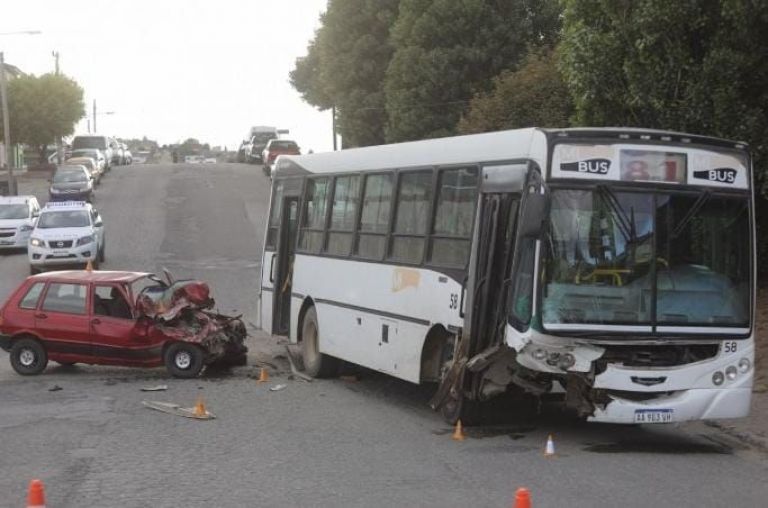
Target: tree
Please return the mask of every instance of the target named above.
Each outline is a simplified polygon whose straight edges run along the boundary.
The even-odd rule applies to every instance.
[[[518,71],[505,71],[494,80],[493,90],[487,93],[479,93],[473,98],[468,113],[459,121],[458,129],[460,133],[473,133],[535,126],[546,127],[568,127],[573,110],[573,105],[571,97],[560,72],[557,67],[557,59],[555,50],[532,51]]]
[[[82,88],[73,80],[63,75],[45,74],[38,77],[31,75],[19,75],[8,82],[8,102],[11,144],[19,143],[34,146],[39,151],[41,164],[45,162],[47,145],[51,144],[58,138],[72,134],[77,123],[85,114]],[[2,125],[0,125],[0,134],[2,134]]]
[[[290,74],[291,83],[307,102],[323,111],[336,106],[338,131],[342,134],[345,146],[364,146],[383,143],[386,118],[382,81],[393,51],[389,41],[389,31],[396,18],[399,0],[329,0],[327,11],[321,17],[321,26],[309,46],[307,56],[297,59],[294,70]]]
[[[768,55],[768,1],[742,0],[666,2],[661,0],[565,0],[563,45],[561,65],[576,105],[576,122],[595,126],[620,125],[670,129],[748,141],[754,150],[758,181],[762,184],[765,179],[764,165],[768,160]]]
[[[388,119],[387,138],[389,142],[454,135],[458,121],[467,108],[473,95],[487,91],[493,83],[492,79],[505,70],[514,70],[532,46],[552,44],[557,37],[559,21],[557,0],[508,0],[503,2],[488,0],[402,0],[398,19],[391,33],[395,51],[386,74],[385,88]]]

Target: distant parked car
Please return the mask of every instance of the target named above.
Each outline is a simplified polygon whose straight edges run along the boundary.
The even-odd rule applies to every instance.
[[[126,148],[124,151],[124,160],[126,165],[130,165],[133,161],[133,157],[131,151]]]
[[[34,227],[40,212],[40,207],[36,198],[30,195],[16,196],[0,197],[0,250],[4,249],[27,248],[30,235]]]
[[[81,165],[62,165],[57,168],[52,178],[49,191],[50,197],[50,201],[84,201],[91,202],[94,196],[93,185],[93,178],[85,167]]]
[[[206,157],[208,158],[204,158],[203,163],[208,164],[215,164],[217,163],[217,159],[214,157]]]
[[[94,184],[98,184],[100,182],[102,175],[102,171],[100,167],[94,159],[90,157],[72,157],[74,158],[67,159],[64,164],[65,166],[69,165],[82,166],[86,167],[90,174],[93,178]]]
[[[255,163],[263,162],[263,151],[270,141],[278,138],[278,131],[273,127],[254,127],[252,130],[253,134],[246,148],[246,162]]]
[[[145,164],[147,161],[146,157],[142,155],[137,155],[132,157],[132,163],[139,164]]]
[[[124,150],[119,142],[113,138],[110,138],[110,145],[112,149],[112,163],[116,165],[120,165],[124,164]]]
[[[73,157],[75,151],[79,149],[97,149],[101,151],[105,158],[105,170],[109,171],[114,156],[113,149],[117,142],[106,136],[96,135],[80,135],[73,137],[72,144]]]
[[[300,155],[300,149],[296,142],[291,140],[286,140],[272,139],[267,144],[262,154],[263,168],[265,174],[270,174],[272,165],[273,165],[278,155]]]
[[[70,152],[70,155],[67,160],[78,157],[85,157],[90,158],[96,160],[98,166],[100,171],[103,175],[108,169],[107,161],[102,151],[97,149],[78,149]]]

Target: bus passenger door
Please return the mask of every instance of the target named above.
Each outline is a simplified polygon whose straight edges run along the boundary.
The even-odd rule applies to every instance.
[[[277,250],[274,255],[273,263],[273,300],[272,333],[276,335],[290,335],[290,315],[292,292],[292,281],[298,221],[299,196],[287,196],[283,198],[282,208],[283,212],[278,235]]]

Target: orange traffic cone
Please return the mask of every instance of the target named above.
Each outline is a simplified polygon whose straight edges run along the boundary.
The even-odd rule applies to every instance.
[[[27,508],[45,508],[45,499],[43,482],[38,479],[32,479],[29,485],[28,492]]]
[[[464,436],[461,420],[458,420],[455,427],[455,430],[452,436],[452,439],[456,441],[461,441],[465,440],[465,434]]]
[[[513,508],[531,508],[531,502],[530,493],[528,489],[520,487],[516,492],[515,497],[515,503]]]
[[[263,383],[269,381],[269,376],[268,372],[266,368],[261,368],[260,373],[259,379],[256,381],[259,383]]]
[[[93,270],[92,260],[88,260],[86,266],[85,270],[88,272],[92,272]]]
[[[204,417],[209,416],[205,406],[202,396],[198,396],[194,409],[194,415],[197,417]]]
[[[545,448],[544,455],[544,456],[549,457],[554,456],[555,454],[555,447],[552,435],[550,434],[549,433]]]

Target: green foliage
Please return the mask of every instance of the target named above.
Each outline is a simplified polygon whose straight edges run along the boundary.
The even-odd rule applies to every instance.
[[[31,75],[21,75],[8,82],[8,105],[10,120],[10,135],[12,144],[20,143],[36,147],[41,152],[41,161],[44,157],[46,145],[53,143],[57,138],[67,136],[73,133],[76,124],[85,114],[82,88],[73,80],[63,75],[45,74],[38,77]],[[0,135],[2,135],[2,126],[0,122]]]
[[[322,24],[308,48],[308,55],[297,60],[295,68],[290,74],[291,83],[307,102],[323,110],[336,106],[338,131],[342,134],[345,146],[363,146],[384,143],[384,127],[386,119],[382,83],[392,52],[389,42],[389,31],[396,18],[399,0],[329,0],[328,8],[321,18]]]
[[[392,29],[392,43],[396,49],[386,75],[385,87],[388,118],[387,141],[391,142],[451,135],[456,132],[456,126],[474,94],[489,90],[492,79],[505,70],[514,69],[526,54],[529,46],[550,44],[556,39],[559,26],[558,7],[555,0],[526,1],[522,0],[495,1],[487,0],[401,0],[399,18]]]
[[[534,126],[545,127],[568,127],[573,110],[572,100],[557,65],[556,53],[552,50],[530,52],[521,68],[516,71],[503,71],[501,75],[494,79],[493,89],[489,92],[476,94],[471,103],[469,111],[461,120],[458,125],[459,132],[465,134]]]

